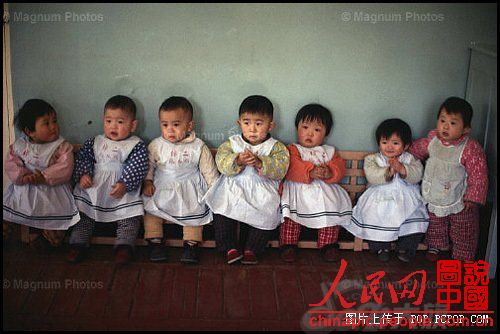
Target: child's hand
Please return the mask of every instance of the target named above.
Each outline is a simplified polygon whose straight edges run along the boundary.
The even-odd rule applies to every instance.
[[[258,169],[262,168],[262,162],[260,158],[256,155],[255,156],[251,151],[247,161],[247,165],[250,166],[254,167]]]
[[[35,177],[33,173],[29,173],[31,174],[27,174],[22,177],[22,184],[30,184],[34,182],[34,179]]]
[[[33,183],[38,185],[39,184],[46,184],[46,180],[44,176],[41,172],[40,170],[36,169],[33,175],[34,176],[34,180]]]
[[[394,157],[389,159],[389,164],[395,173],[399,173],[402,176],[406,176],[406,169],[404,165],[398,159],[398,157]]]
[[[245,149],[243,152],[239,153],[237,157],[236,162],[237,165],[242,166],[247,165],[248,158],[249,160],[250,158],[251,152]]]
[[[93,183],[92,178],[90,175],[85,174],[80,178],[80,182],[79,183],[82,188],[85,189],[92,187]]]
[[[328,179],[332,177],[332,175],[331,171],[328,166],[324,165],[318,165],[320,166],[315,166],[310,172],[309,174],[312,179],[318,179],[322,180],[324,179]]]
[[[149,197],[153,196],[153,195],[155,191],[155,187],[152,181],[150,180],[146,180],[144,183],[143,189],[143,193],[144,195]]]
[[[467,212],[471,212],[477,205],[476,203],[469,201],[465,201],[464,204],[464,211]]]
[[[118,199],[122,197],[126,192],[126,187],[125,183],[121,182],[118,182],[112,186],[112,190],[110,194],[110,196],[116,199]]]
[[[24,176],[23,176],[22,180],[23,184],[36,184],[34,185],[41,184],[45,184],[46,182],[45,178],[42,173],[38,170],[34,170],[36,171],[32,173]]]

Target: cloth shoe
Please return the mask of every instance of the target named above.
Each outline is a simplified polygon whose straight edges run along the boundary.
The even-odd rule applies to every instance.
[[[196,264],[199,262],[198,255],[198,243],[191,245],[186,241],[184,241],[184,250],[180,260],[182,263],[191,264]]]
[[[431,262],[435,262],[439,259],[439,255],[440,251],[438,249],[434,248],[429,248],[427,252],[426,251],[426,256],[425,256],[427,261]]]
[[[151,242],[149,243],[150,251],[150,258],[149,256],[150,261],[155,262],[159,262],[164,261],[167,259],[167,255],[166,248],[163,244],[164,243],[155,243]]]
[[[408,251],[404,250],[398,250],[396,255],[399,260],[405,263],[409,263],[411,260],[410,255],[409,257]]]
[[[127,263],[131,262],[132,258],[133,248],[129,245],[119,245],[116,247],[115,254],[115,263],[118,264],[127,264]]]
[[[297,246],[295,245],[285,245],[281,247],[281,251],[280,256],[283,261],[286,262],[290,263],[295,261],[296,259],[296,252]]]
[[[338,248],[338,244],[329,244],[320,249],[320,254],[324,261],[329,262],[338,262],[340,259],[340,254]]]
[[[227,262],[227,264],[231,264],[243,258],[243,254],[242,256],[236,249],[232,249],[227,252],[227,258],[226,256]]]
[[[381,249],[377,251],[377,255],[378,259],[382,262],[386,262],[390,260],[390,251],[387,249]]]
[[[88,253],[88,246],[76,244],[71,246],[70,250],[66,258],[67,261],[71,263],[78,263],[82,261],[87,257]]]
[[[251,265],[257,264],[258,262],[256,255],[250,250],[245,250],[244,253],[243,258],[241,261],[242,264]]]

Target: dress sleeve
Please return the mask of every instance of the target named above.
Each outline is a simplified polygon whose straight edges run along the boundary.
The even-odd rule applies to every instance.
[[[209,187],[212,185],[219,176],[219,172],[218,171],[217,166],[210,150],[207,145],[204,144],[202,147],[202,151],[200,156],[199,165],[200,171],[206,182]]]
[[[78,183],[83,175],[88,175],[93,176],[94,171],[95,159],[93,147],[94,147],[94,138],[89,138],[84,144],[77,153],[75,157],[75,164],[73,174],[73,182]]]
[[[407,175],[406,176],[405,181],[412,184],[416,184],[420,182],[422,178],[423,174],[423,166],[420,160],[416,159],[412,154],[410,162],[411,163],[403,165],[405,166]]]
[[[21,158],[19,158],[14,152],[13,147],[14,146],[10,145],[8,154],[7,158],[5,162],[5,171],[7,175],[12,182],[17,185],[22,185],[22,178],[26,175],[32,173],[25,165]]]
[[[488,173],[486,156],[484,150],[478,142],[474,140],[469,140],[462,155],[461,163],[463,164],[467,174],[467,187],[464,196],[464,200],[477,203],[483,205],[486,203],[488,184]]]
[[[311,179],[308,173],[314,168],[314,164],[311,162],[302,160],[300,153],[295,145],[291,144],[287,146],[290,156],[290,165],[286,175],[286,180],[303,183],[311,183]]]
[[[259,174],[274,180],[280,180],[284,178],[287,172],[290,162],[290,156],[289,152],[284,144],[280,142],[276,142],[268,156],[259,156],[259,158],[262,162],[262,166],[259,170]]]
[[[74,165],[74,158],[73,147],[69,142],[64,141],[58,148],[51,158],[48,166],[42,173],[48,185],[56,185],[66,183],[70,181],[72,176]]]
[[[123,164],[122,174],[118,182],[124,182],[128,193],[134,191],[140,187],[145,176],[148,170],[148,151],[145,143],[141,141],[136,145],[127,158]]]
[[[386,171],[388,167],[382,167],[377,164],[376,159],[376,154],[371,154],[366,156],[364,160],[364,165],[363,167],[365,175],[369,184],[375,185],[376,184],[382,184],[387,183],[385,176]]]
[[[229,140],[220,145],[216,155],[215,160],[217,167],[221,174],[228,176],[233,176],[240,173],[243,169],[243,166],[238,166],[236,163],[236,159],[238,154],[233,151]]]
[[[344,177],[346,168],[345,165],[345,160],[341,157],[340,156],[337,150],[331,160],[327,163],[327,165],[332,173],[332,177],[328,179],[322,180],[325,182],[330,184],[335,183],[337,183]]]

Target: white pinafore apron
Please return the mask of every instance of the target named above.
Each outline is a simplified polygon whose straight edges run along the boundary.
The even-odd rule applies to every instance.
[[[41,229],[54,230],[66,230],[80,220],[80,216],[71,192],[71,188],[69,183],[56,185],[52,186],[44,184],[38,185],[31,184],[17,185],[11,183],[4,192],[3,197],[3,219],[12,222]],[[32,171],[36,169],[43,171],[48,167],[51,158],[58,148],[64,142],[64,138],[60,137],[55,141],[44,144],[31,143],[27,137],[23,136],[16,141],[13,146],[14,153],[24,162],[26,168]]]
[[[304,226],[316,229],[339,225],[344,225],[350,222],[352,211],[352,204],[348,194],[339,184],[329,184],[319,180],[314,180],[309,184],[285,180],[283,187],[283,193],[281,199],[281,203],[283,218],[287,217],[296,222]],[[303,161],[307,161],[311,162],[315,165],[325,164],[332,159],[335,153],[335,147],[327,145],[318,146],[311,148],[307,148],[297,144],[293,144],[297,147]]]
[[[200,172],[199,167],[199,161],[203,145],[203,141],[197,138],[191,143],[174,144],[160,137],[152,141],[150,145],[150,150],[158,153],[160,160],[155,171],[154,179],[155,193],[150,197],[143,195],[144,205],[145,211],[151,214],[178,224],[184,226],[199,226],[207,224],[212,221],[212,213],[208,207],[202,199],[208,188],[207,184]]]
[[[436,136],[431,141],[428,147],[429,157],[427,161],[422,182],[422,194],[425,202],[428,203],[428,209],[438,217],[442,217],[462,211],[464,207],[463,197],[467,187],[467,175],[464,166],[460,163],[464,148],[468,140],[465,140],[457,146],[444,146]]]
[[[126,192],[121,198],[117,199],[110,196],[113,186],[121,177],[123,164],[133,149],[141,140],[136,135],[120,141],[114,141],[107,138],[103,135],[97,135],[94,141],[94,154],[96,161],[94,168],[93,184],[92,187],[85,189],[81,188],[79,184],[75,185],[74,195],[78,209],[92,219],[98,222],[112,222],[144,214],[143,203],[140,193],[140,187],[132,192]]]
[[[253,227],[263,230],[273,230],[280,224],[281,220],[280,210],[279,181],[270,179],[259,175],[255,168],[246,166],[242,172],[235,176],[229,176],[221,175],[205,195],[205,199],[208,205],[214,213],[223,215],[232,219],[243,222]],[[263,156],[268,156],[277,141],[271,137],[262,143],[254,146],[244,141],[241,135],[235,135],[229,138],[232,148],[235,153],[242,153],[246,148],[256,155]]]
[[[351,223],[343,227],[357,237],[367,240],[378,241],[393,241],[402,236],[418,233],[425,233],[427,229],[429,219],[418,185],[409,183],[400,178],[399,174],[395,174],[391,182],[377,185],[370,185],[367,189],[361,196],[353,210]],[[378,152],[376,159],[377,164],[381,167],[389,167],[387,158]],[[409,164],[412,156],[407,152],[403,152],[399,158],[400,163]]]

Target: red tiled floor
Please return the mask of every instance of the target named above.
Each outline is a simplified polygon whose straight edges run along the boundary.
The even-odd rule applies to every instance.
[[[281,262],[277,249],[269,249],[259,260],[259,265],[247,266],[239,264],[227,265],[222,256],[213,249],[202,249],[199,265],[187,266],[178,262],[183,249],[175,248],[169,249],[169,263],[149,263],[146,247],[138,247],[134,263],[124,266],[115,266],[111,246],[93,246],[87,260],[75,266],[65,262],[66,247],[50,252],[39,254],[18,243],[4,243],[3,263],[3,329],[36,330],[269,330],[305,330],[311,304],[319,303],[326,294],[339,269],[339,264],[324,263],[319,257],[317,250],[299,250],[297,263],[287,264]],[[426,262],[423,253],[419,253],[412,264],[403,264],[394,258],[388,263],[380,263],[371,253],[342,250],[341,254],[348,263],[337,290],[347,302],[355,303],[353,309],[362,310],[370,307],[389,310],[404,306],[404,301],[391,306],[387,282],[394,283],[416,270],[426,270],[428,284],[422,305],[436,304],[435,266]],[[381,280],[386,285],[379,291],[384,293],[384,306],[378,305],[372,300],[361,306],[360,299],[366,276],[381,270],[386,273]],[[322,309],[338,310],[341,306],[337,295],[329,299]],[[490,298],[490,309],[496,310],[496,298]],[[496,295],[496,281],[489,288]]]

